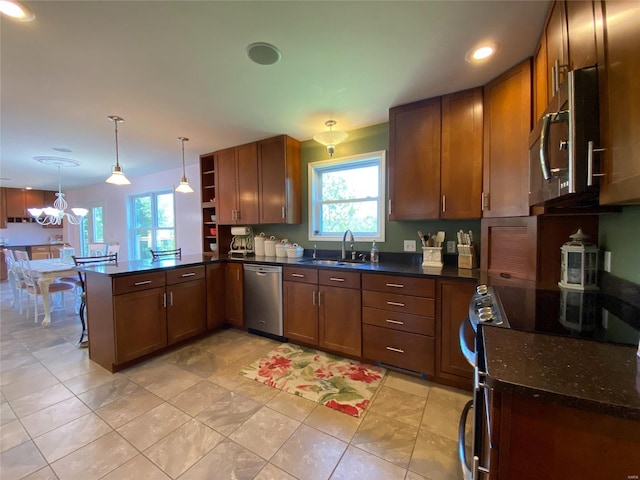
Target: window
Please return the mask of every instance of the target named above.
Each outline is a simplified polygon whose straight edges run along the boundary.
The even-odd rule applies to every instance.
[[[89,208],[88,214],[82,218],[80,226],[80,234],[81,256],[89,256],[89,244],[96,243],[104,243],[104,234],[103,205],[97,205]]]
[[[138,195],[130,197],[130,229],[132,233],[132,240],[133,258],[137,260],[151,258],[150,249],[156,249],[163,250],[176,248],[175,239],[174,204],[174,196],[172,191],[164,191]]]
[[[318,241],[341,240],[344,232],[349,228],[358,240],[368,240],[385,241],[385,231],[385,150],[365,154],[309,164],[309,239]]]

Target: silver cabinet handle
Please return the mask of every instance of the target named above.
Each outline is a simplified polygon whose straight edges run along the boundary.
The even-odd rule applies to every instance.
[[[593,177],[601,177],[606,175],[603,173],[599,173],[597,174],[593,173],[593,152],[603,152],[607,149],[601,148],[595,149],[593,144],[593,140],[588,142],[587,159],[587,169],[588,167],[587,174],[588,175],[587,182],[587,186],[593,186]]]
[[[318,297],[318,306],[321,306],[322,302],[321,304],[322,295],[321,297],[321,292],[318,292],[317,299]]]
[[[171,291],[169,295],[170,301],[169,305],[172,306],[173,306],[173,292]]]
[[[285,219],[286,217],[286,210],[285,206],[282,206],[282,219]]]
[[[401,349],[388,346],[385,348],[390,351],[392,351],[398,353],[405,353],[404,350]]]
[[[316,306],[316,291],[313,291],[312,294],[312,305]]]
[[[404,323],[403,321],[399,321],[390,319],[386,319],[387,324],[388,323],[400,325],[404,325]]]
[[[340,282],[344,282],[345,280],[344,278],[332,277],[330,277],[329,280],[334,281]]]
[[[305,276],[304,274],[292,273],[291,276],[293,277],[300,278],[304,278]]]
[[[403,284],[387,283],[386,282],[386,286],[389,287],[400,288],[404,288],[404,286]]]
[[[443,195],[442,198],[442,211],[443,213],[446,212],[446,195]]]
[[[392,201],[390,198],[388,201],[388,214],[390,215],[392,212]]]
[[[387,301],[386,303],[389,305],[403,307],[406,305],[404,303],[398,302]]]
[[[483,192],[481,196],[481,210],[484,211],[489,209],[489,194],[484,192]]]
[[[189,272],[191,273],[187,273],[180,275],[183,277],[190,277],[195,275],[195,272]]]
[[[149,280],[145,281],[134,282],[134,286],[139,286],[149,284],[153,282]]]
[[[163,302],[163,308],[166,308],[167,306],[167,300],[166,293],[167,292],[163,293],[163,299],[162,304]]]

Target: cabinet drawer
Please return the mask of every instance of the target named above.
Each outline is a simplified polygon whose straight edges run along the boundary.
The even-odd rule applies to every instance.
[[[318,270],[309,268],[287,267],[283,267],[283,281],[295,281],[299,282],[317,284],[318,282]]]
[[[362,274],[362,286],[363,290],[370,290],[382,292],[430,297],[435,297],[435,280],[431,279],[410,277],[404,277],[388,275],[382,275]]]
[[[205,266],[193,266],[195,267],[182,268],[171,270],[166,271],[166,282],[168,285],[186,282],[205,278]]]
[[[32,254],[35,253],[50,253],[50,247],[48,246],[31,246],[30,249]]]
[[[417,372],[428,374],[434,374],[435,346],[435,341],[433,337],[426,336],[369,325],[363,325],[363,354],[365,358],[396,366]]]
[[[113,278],[113,287],[114,295],[118,295],[131,292],[145,290],[152,288],[164,286],[165,284],[165,272],[154,272],[152,273],[135,275]]]
[[[371,307],[388,311],[433,317],[435,314],[435,300],[431,298],[416,297],[414,296],[374,292],[363,290],[362,294],[363,306]]]
[[[431,317],[386,311],[369,307],[363,307],[362,313],[363,317],[363,323],[386,328],[425,335],[434,336],[435,332],[435,319]]]
[[[338,286],[348,288],[360,289],[360,275],[359,273],[328,270],[319,270],[319,285]]]

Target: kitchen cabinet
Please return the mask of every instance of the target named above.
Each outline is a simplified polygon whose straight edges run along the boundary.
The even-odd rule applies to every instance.
[[[598,241],[598,215],[552,216],[540,215],[538,216],[487,219],[481,221],[482,242],[481,247],[481,270],[505,279],[520,279],[556,283],[560,280],[561,255],[561,246],[570,240],[569,236],[580,228],[590,237],[591,241]]]
[[[637,91],[637,80],[640,76],[640,6],[639,2],[607,1],[604,5],[605,68],[598,71],[601,82],[601,134],[605,168],[605,176],[600,179],[600,203],[604,205],[611,204],[640,204],[640,96]]]
[[[484,141],[482,211],[483,218],[522,216],[529,215],[528,183],[529,177],[529,162],[528,137],[531,126],[531,60],[527,59],[488,83],[484,88]]]
[[[468,317],[468,306],[472,296],[475,292],[475,281],[437,280],[437,306],[438,318],[436,332],[436,362],[437,376],[442,382],[461,388],[468,388],[472,382],[473,370],[460,351],[459,334],[460,325]],[[467,340],[468,345],[474,344],[473,330],[469,329]]]
[[[363,358],[429,375],[435,374],[435,281],[431,279],[369,274],[362,274],[362,285]]]
[[[212,264],[206,265],[205,271],[207,295],[206,301],[207,311],[207,328],[210,330],[220,328],[225,324],[226,306],[225,289],[226,271],[225,264],[221,263]]]
[[[216,191],[217,220],[218,224],[227,225],[241,224],[246,225],[257,224],[259,220],[258,207],[258,179],[257,156],[257,146],[255,142],[216,152],[216,167],[217,171],[215,187]]]
[[[286,135],[282,135],[257,142],[259,193],[259,224],[301,224],[301,163],[300,142]]]
[[[167,338],[167,344],[171,345],[206,331],[206,291],[205,266],[195,266],[166,271],[166,278]]]
[[[31,218],[31,216],[27,210],[30,208],[42,208],[44,205],[44,198],[42,190],[27,190],[11,188],[7,188],[5,192],[6,200],[7,217],[12,218]]]
[[[577,479],[632,478],[637,476],[640,469],[640,422],[633,420],[575,408],[508,393],[490,390],[491,418],[490,480],[514,479],[525,480],[573,478]]]
[[[543,32],[533,58],[533,83],[532,87],[533,117],[535,122],[541,118],[547,107],[549,102],[548,91],[547,64],[546,37]]]
[[[0,186],[0,229],[4,229],[7,228],[7,203],[6,188]]]
[[[243,306],[243,267],[241,263],[227,263],[226,268],[226,292],[225,296],[226,310],[226,322],[231,325],[240,328],[244,327]]]
[[[311,269],[294,267],[284,267],[283,272],[284,324],[285,336],[291,340],[356,357],[360,357],[362,353],[362,335],[360,285],[360,274],[353,272]]]
[[[231,237],[228,229],[218,229],[216,183],[216,154],[214,153],[200,155],[201,194],[202,206],[202,250],[205,255],[214,255],[229,246]]]
[[[6,281],[8,278],[8,267],[6,261],[4,250],[5,249],[0,249],[0,281]]]
[[[543,33],[546,38],[547,60],[547,98],[550,99],[557,93],[560,85],[564,83],[568,69],[569,60],[567,26],[566,17],[565,0],[556,0],[550,7],[550,11],[546,25]]]
[[[53,258],[55,254],[55,258],[60,258],[59,247],[41,246],[32,246],[29,248],[30,258],[32,260],[37,260]]]
[[[440,208],[440,143],[441,121],[441,99],[438,97],[392,108],[389,112],[389,220],[421,220],[431,218],[439,218]]]
[[[482,87],[442,96],[442,120],[440,178],[441,207],[440,218],[445,219],[481,218],[482,170],[483,142],[483,108]]]

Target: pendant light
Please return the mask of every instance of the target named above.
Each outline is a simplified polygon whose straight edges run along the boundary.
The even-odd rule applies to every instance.
[[[184,142],[190,140],[185,137],[176,137],[181,141],[182,145],[182,159],[183,175],[181,180],[179,184],[174,191],[181,193],[193,193],[193,190],[188,181],[186,175],[185,169],[184,146]]]
[[[129,185],[130,181],[125,177],[123,170],[119,163],[118,146],[118,123],[124,122],[124,119],[118,116],[107,116],[110,121],[114,122],[115,126],[116,155],[116,164],[112,168],[111,176],[106,180],[106,184],[107,183],[118,185]]]
[[[325,131],[317,134],[313,136],[314,140],[326,146],[328,153],[330,157],[334,155],[336,145],[343,141],[348,137],[348,133],[337,131],[333,131],[332,128],[337,122],[334,120],[329,120],[325,122],[325,126],[329,127],[329,131]]]

